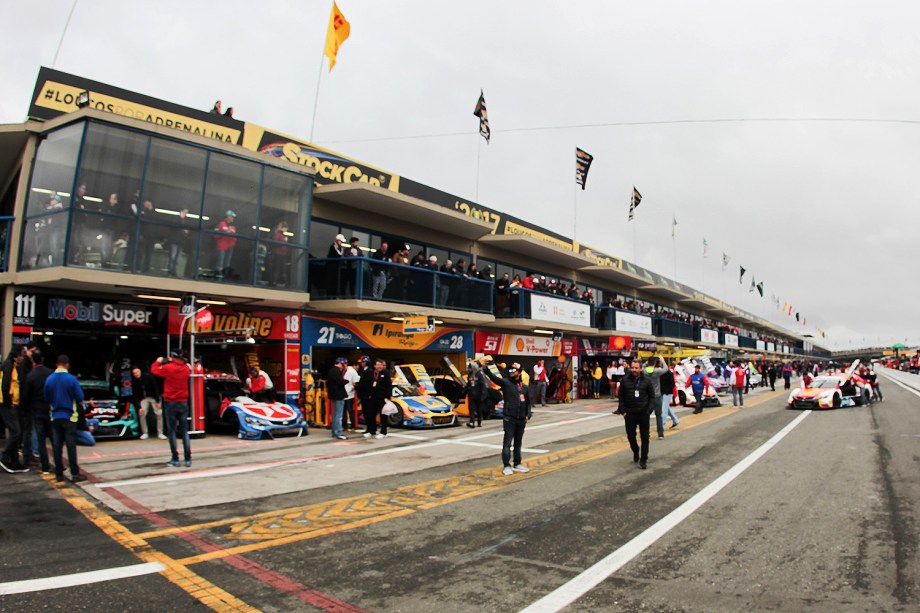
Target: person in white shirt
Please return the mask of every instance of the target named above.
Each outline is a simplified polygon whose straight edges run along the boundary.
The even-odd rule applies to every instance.
[[[543,359],[539,359],[537,363],[533,368],[533,374],[532,382],[535,388],[533,403],[534,405],[538,400],[541,402],[541,406],[545,407],[547,406],[546,399],[548,376]]]
[[[360,376],[353,366],[348,365],[343,375],[346,382],[346,396],[343,414],[342,415],[342,431],[346,431],[349,421],[351,422],[351,430],[355,432],[356,420],[355,393],[355,384],[360,380]]]

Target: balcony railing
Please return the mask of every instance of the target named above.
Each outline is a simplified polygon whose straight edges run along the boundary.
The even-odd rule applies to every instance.
[[[0,216],[0,272],[5,272],[8,270],[9,255],[9,245],[14,217],[4,216]]]
[[[492,285],[490,281],[435,271],[425,268],[410,266],[361,257],[319,258],[310,260],[309,273],[311,300],[356,299],[408,304],[434,308],[443,308],[490,314],[493,310]]]
[[[687,340],[694,340],[694,327],[691,323],[659,317],[654,319],[653,326],[656,336],[663,337],[677,338]]]
[[[511,318],[534,319],[594,327],[595,319],[595,306],[584,301],[545,292],[540,292],[523,288],[513,288],[506,292],[496,293],[495,302],[495,317],[500,318]],[[552,301],[560,301],[559,306],[561,312],[551,317],[532,313],[532,296],[548,299]],[[585,318],[581,318],[581,313],[585,311]]]

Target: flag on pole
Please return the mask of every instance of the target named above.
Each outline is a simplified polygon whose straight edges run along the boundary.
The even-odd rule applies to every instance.
[[[350,24],[334,2],[327,33],[324,52],[330,63],[330,73],[336,62],[336,56],[341,46],[348,37],[350,33]]]
[[[724,272],[726,269],[731,259],[725,252],[723,252],[722,257],[722,271]]]
[[[672,239],[675,238],[676,234],[676,228],[678,224],[677,219],[676,221],[676,216],[672,216]]]
[[[629,221],[633,220],[634,216],[634,211],[639,205],[642,199],[641,195],[634,186],[631,197],[628,218]]]
[[[582,186],[583,191],[585,188],[588,172],[593,159],[592,155],[576,147],[576,183]]]
[[[486,104],[482,90],[480,96],[476,104],[474,115],[480,119],[479,134],[486,140],[487,144],[490,142],[490,128],[487,111]]]
[[[746,274],[746,269],[742,266],[739,265],[740,273],[739,280],[739,284],[743,283],[743,279],[745,272]]]
[[[753,292],[756,288],[756,284],[753,275],[752,276],[751,285],[749,289],[749,293]]]
[[[706,258],[708,255],[709,246],[707,241],[704,237],[702,243],[702,257]]]
[[[757,289],[761,297],[765,296],[764,295],[763,282],[761,282],[756,285],[756,289]]]

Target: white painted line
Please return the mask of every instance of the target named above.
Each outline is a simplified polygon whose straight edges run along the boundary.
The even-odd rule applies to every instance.
[[[568,582],[522,610],[521,613],[555,613],[574,602],[628,563],[707,502],[777,444],[810,414],[810,410],[804,412],[757,449],[681,505],[637,536]]]
[[[583,418],[568,420],[564,422],[556,421],[538,425],[531,425],[530,423],[526,426],[525,433],[535,430],[574,424],[604,417],[611,417],[612,413],[597,413]],[[503,436],[503,430],[494,431],[472,436],[461,439],[466,441],[475,440],[496,436]]]
[[[903,383],[896,378],[889,374],[882,371],[877,371],[887,377],[891,381],[908,391],[920,397],[920,392],[908,385]]]
[[[497,444],[483,443],[467,440],[469,439],[433,439],[432,442],[439,442],[445,444],[455,444],[489,448],[492,449],[501,449],[503,445]],[[390,434],[389,436],[397,438],[402,438],[412,440],[430,440],[419,435],[397,434]],[[522,452],[533,453],[548,453],[548,450],[527,448],[522,448]]]
[[[66,575],[36,579],[0,583],[0,595],[6,595],[24,593],[77,586],[156,573],[166,570],[166,566],[158,562],[153,562]]]

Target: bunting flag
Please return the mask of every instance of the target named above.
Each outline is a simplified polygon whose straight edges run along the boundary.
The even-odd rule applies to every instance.
[[[807,318],[805,317],[803,317],[803,322],[802,320],[803,326],[807,325]]]
[[[350,32],[350,23],[346,20],[334,1],[327,33],[324,52],[330,63],[330,73],[336,62],[337,54],[341,46],[349,36]]]
[[[751,285],[749,289],[749,293],[753,292],[756,288],[756,284],[753,275],[752,276],[751,281]]]
[[[702,246],[702,257],[706,258],[708,257],[708,253],[709,247],[707,240],[703,237]]]
[[[800,313],[796,311],[795,316],[797,322],[800,321]]]
[[[677,219],[676,221],[676,216],[672,216],[672,239],[675,238],[676,234],[676,228],[678,224]]]
[[[576,147],[576,183],[582,186],[583,191],[585,188],[587,177],[593,159],[592,155]]]
[[[634,214],[635,210],[639,205],[642,199],[641,195],[634,186],[631,197],[628,217],[628,221],[632,221],[634,218]]]
[[[724,272],[726,269],[731,259],[724,251],[722,254],[722,271]]]
[[[765,296],[764,295],[763,282],[761,282],[756,285],[756,287],[761,297]]]
[[[490,134],[491,134],[486,105],[486,104],[482,90],[480,96],[476,104],[473,114],[480,119],[479,133],[486,141],[488,145],[490,142]]]
[[[739,284],[743,284],[743,278],[746,272],[746,269],[742,266],[739,265],[740,273],[739,280]]]

